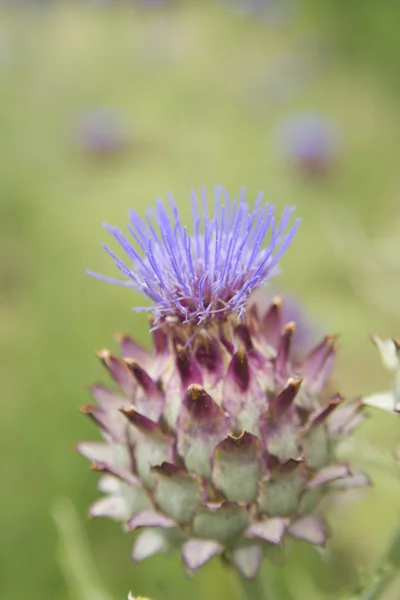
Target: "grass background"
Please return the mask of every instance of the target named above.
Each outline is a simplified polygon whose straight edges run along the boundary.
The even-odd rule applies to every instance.
[[[189,214],[189,189],[223,183],[233,195],[244,184],[251,199],[260,188],[280,208],[294,202],[303,221],[295,243],[283,262],[284,274],[275,285],[296,295],[327,331],[342,332],[342,350],[335,373],[343,395],[350,396],[375,390],[388,384],[367,334],[397,335],[400,311],[396,301],[400,289],[396,239],[400,222],[400,151],[398,2],[296,1],[288,19],[277,24],[235,13],[215,2],[180,2],[159,8],[133,8],[131,3],[3,3],[0,10],[0,268],[1,488],[0,596],[8,600],[72,599],[56,559],[57,533],[49,511],[58,497],[69,497],[76,506],[104,581],[115,599],[125,598],[128,589],[160,599],[231,599],[234,589],[216,561],[205,567],[192,582],[186,579],[178,557],[152,558],[140,566],[130,564],[131,537],[122,535],[117,524],[105,520],[86,521],[86,507],[96,496],[96,477],[74,450],[75,441],[97,436],[90,422],[77,412],[77,407],[90,401],[85,385],[104,376],[92,350],[106,346],[116,349],[112,332],[127,330],[147,343],[146,320],[128,309],[140,300],[126,290],[96,281],[83,274],[86,267],[112,274],[114,269],[99,246],[106,238],[101,221],[123,225],[130,206],[142,211],[157,196],[172,191],[184,214]],[[400,485],[378,469],[371,471],[375,484],[361,503],[332,510],[331,523],[336,533],[328,558],[298,542],[286,567],[265,566],[266,581],[275,581],[280,599],[338,599],[343,586],[355,584],[357,569],[370,569],[399,520]],[[279,153],[279,128],[287,117],[305,112],[323,114],[339,126],[343,145],[337,165],[328,178],[305,180]],[[75,142],[76,121],[85,110],[99,106],[113,107],[122,114],[134,143],[118,156],[93,161]],[[399,436],[398,420],[374,413],[358,435],[383,451],[391,450]],[[390,236],[394,235],[389,260],[368,271],[378,252],[372,240]],[[354,218],[365,230],[371,254],[360,247],[351,227]],[[399,599],[395,587],[386,598]]]

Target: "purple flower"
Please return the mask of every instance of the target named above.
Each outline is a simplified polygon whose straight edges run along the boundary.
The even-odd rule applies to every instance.
[[[295,538],[320,546],[325,544],[328,529],[320,513],[322,501],[333,488],[345,489],[369,484],[364,473],[351,471],[336,452],[336,444],[362,420],[362,404],[358,399],[344,404],[341,394],[331,394],[330,376],[336,353],[336,336],[326,336],[307,352],[293,346],[296,323],[286,317],[285,303],[277,298],[264,305],[248,296],[276,271],[278,260],[293,238],[299,221],[287,229],[293,209],[285,208],[280,224],[276,224],[273,207],[263,203],[260,193],[253,211],[246,206],[243,189],[238,200],[232,202],[224,188],[216,186],[214,217],[208,217],[204,189],[199,217],[197,196],[192,192],[194,231],[190,236],[180,222],[178,210],[169,196],[170,212],[159,199],[155,213],[148,211],[145,222],[133,211],[128,225],[135,247],[116,228],[107,226],[129,258],[130,268],[106,248],[127,280],[122,284],[138,289],[154,301],[153,351],[148,351],[126,333],[119,336],[121,358],[103,349],[97,355],[119,389],[97,384],[90,389],[96,402],[81,409],[99,428],[104,441],[78,443],[79,452],[93,462],[92,468],[102,474],[98,486],[104,495],[91,505],[89,514],[122,520],[126,531],[136,531],[132,557],[137,562],[154,554],[180,548],[185,567],[193,573],[212,558],[220,555],[247,578],[255,577],[265,556],[269,556],[274,545],[279,556],[284,538]]]
[[[77,130],[77,136],[80,146],[87,152],[97,156],[113,154],[122,150],[128,145],[128,135],[122,118],[118,111],[108,108],[97,107],[86,111],[81,117],[78,123]]]
[[[156,211],[147,210],[145,221],[132,209],[127,227],[135,243],[131,243],[117,227],[104,225],[120,245],[129,260],[128,264],[115,255],[107,246],[102,245],[126,278],[121,281],[88,271],[92,275],[109,282],[127,286],[139,291],[156,303],[154,307],[147,309],[155,312],[155,327],[168,320],[199,325],[209,320],[224,321],[235,312],[242,318],[250,294],[278,271],[278,260],[290,245],[299,224],[299,218],[288,228],[293,208],[285,207],[279,225],[274,215],[274,207],[267,203],[262,203],[262,192],[258,195],[254,209],[250,210],[245,201],[245,192],[242,187],[239,199],[232,201],[223,186],[216,186],[214,192],[214,216],[208,217],[205,188],[201,194],[202,213],[200,217],[197,194],[192,190],[193,233],[189,234],[186,227],[181,224],[179,213],[170,193],[168,197],[170,213],[162,200],[158,199]],[[263,246],[268,237],[268,244]]]
[[[339,133],[335,125],[326,118],[318,115],[306,114],[292,118],[285,123],[280,134],[284,154],[287,159],[297,164],[307,172],[313,174],[326,172],[330,168],[336,157],[339,149]]]
[[[272,25],[280,24],[288,19],[291,15],[293,11],[293,0],[224,0],[223,4],[233,12],[260,17],[268,23]]]
[[[157,6],[165,4],[167,4],[171,1],[169,0],[138,0],[138,4],[146,6]]]

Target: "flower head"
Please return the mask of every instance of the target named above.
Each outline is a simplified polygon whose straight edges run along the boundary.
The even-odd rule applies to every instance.
[[[293,7],[293,0],[225,0],[223,2],[226,6],[230,10],[239,14],[249,15],[259,17],[269,24],[274,25],[280,24],[290,18]]]
[[[293,117],[284,124],[281,131],[281,141],[283,148],[283,152],[286,158],[302,169],[304,173],[310,174],[323,174],[330,169],[337,156],[340,144],[340,137],[336,125],[323,116],[308,114]]]
[[[123,284],[139,289],[155,302],[154,350],[148,352],[127,335],[120,336],[121,359],[104,349],[97,354],[120,391],[97,384],[91,389],[96,404],[82,408],[101,430],[103,442],[81,442],[77,449],[93,463],[93,469],[102,473],[98,488],[106,494],[90,507],[92,516],[107,516],[123,521],[126,530],[137,532],[132,554],[134,561],[179,546],[187,569],[193,572],[214,556],[222,554],[247,577],[254,577],[264,557],[287,536],[323,546],[327,531],[318,509],[328,491],[367,484],[365,475],[353,471],[335,455],[336,443],[360,423],[362,404],[357,400],[344,404],[342,396],[330,392],[328,383],[336,352],[336,336],[328,336],[305,352],[302,344],[293,348],[294,321],[287,319],[283,301],[278,298],[267,304],[248,296],[276,271],[278,259],[292,240],[298,221],[286,232],[292,210],[286,209],[279,225],[275,224],[274,209],[259,199],[251,212],[242,197],[233,203],[221,187],[215,190],[215,214],[208,219],[204,198],[202,217],[198,215],[197,200],[193,194],[194,233],[190,235],[181,224],[177,208],[170,198],[172,218],[160,200],[155,214],[148,212],[145,223],[133,212],[128,226],[136,244],[136,249],[117,229],[108,227],[133,264],[130,268],[106,248],[128,280]],[[245,317],[228,319],[234,313]],[[262,249],[268,232],[269,243]],[[207,322],[213,329],[198,325]]]
[[[122,116],[116,109],[101,107],[94,107],[83,114],[78,122],[77,131],[77,138],[80,146],[87,153],[97,157],[104,156],[113,155],[123,150],[127,147],[129,140],[129,136]]]
[[[131,243],[117,227],[104,225],[120,245],[129,260],[129,264],[121,260],[104,244],[105,249],[125,277],[123,281],[113,279],[88,271],[93,275],[110,282],[125,285],[141,292],[154,302],[155,327],[169,319],[184,324],[200,325],[211,320],[223,322],[233,313],[243,316],[248,299],[251,293],[277,272],[279,259],[290,244],[299,224],[299,219],[288,229],[293,208],[285,207],[280,224],[276,222],[274,207],[267,203],[262,204],[262,192],[258,196],[254,209],[250,209],[245,201],[243,188],[238,200],[232,201],[223,187],[216,186],[214,196],[215,205],[213,217],[208,217],[205,192],[203,188],[201,201],[202,215],[199,214],[199,204],[196,194],[192,190],[193,233],[189,234],[186,226],[182,225],[177,207],[169,194],[168,198],[170,213],[162,200],[158,199],[156,211],[148,210],[144,221],[135,211],[130,211],[130,221],[127,226],[132,238]]]

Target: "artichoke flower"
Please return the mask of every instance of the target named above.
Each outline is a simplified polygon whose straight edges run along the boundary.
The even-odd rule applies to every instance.
[[[320,177],[329,174],[334,167],[340,154],[341,138],[340,133],[335,124],[322,115],[315,114],[301,114],[286,121],[281,130],[281,143],[284,157],[293,165],[299,167],[303,174],[312,177]]]
[[[274,207],[263,203],[261,193],[252,211],[247,207],[243,189],[237,201],[231,201],[226,191],[218,186],[214,191],[215,215],[209,218],[203,190],[200,215],[196,193],[192,193],[194,232],[189,235],[170,196],[169,209],[158,199],[156,212],[147,211],[145,222],[132,210],[128,226],[133,244],[117,228],[106,225],[129,259],[128,265],[105,246],[125,279],[118,280],[89,272],[99,278],[139,290],[153,301],[150,319],[154,350],[148,351],[127,335],[119,336],[121,357],[104,350],[97,354],[120,391],[96,384],[91,389],[96,404],[81,409],[99,426],[104,441],[79,443],[78,451],[93,462],[92,468],[102,473],[98,487],[105,495],[91,506],[90,515],[111,517],[123,522],[125,531],[136,531],[132,556],[134,561],[180,546],[186,568],[193,573],[215,555],[222,555],[248,579],[255,576],[264,557],[273,554],[287,536],[319,545],[325,544],[327,529],[320,512],[321,502],[330,491],[365,484],[365,477],[335,459],[335,444],[360,422],[361,401],[344,402],[341,395],[332,392],[328,383],[336,351],[336,336],[327,336],[308,352],[292,352],[296,323],[285,322],[282,298],[274,298],[267,306],[253,298],[253,292],[278,272],[278,261],[291,243],[300,221],[289,227],[293,208],[285,208],[280,223],[276,221]]]

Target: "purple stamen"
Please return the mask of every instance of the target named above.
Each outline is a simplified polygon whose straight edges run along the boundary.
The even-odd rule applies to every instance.
[[[145,221],[132,210],[129,216],[130,222],[127,226],[135,245],[131,244],[118,228],[104,225],[117,241],[131,262],[130,267],[116,256],[107,246],[103,246],[128,281],[121,281],[89,271],[90,275],[108,282],[126,286],[141,292],[156,303],[151,309],[155,316],[154,328],[161,326],[167,316],[173,317],[179,321],[199,326],[212,320],[223,321],[235,312],[240,318],[244,315],[247,301],[251,293],[276,273],[278,260],[290,245],[299,224],[299,218],[285,234],[294,209],[285,207],[280,223],[276,224],[273,207],[268,203],[262,204],[263,193],[258,194],[254,208],[251,212],[245,201],[245,188],[241,188],[238,200],[231,201],[225,189],[217,185],[214,190],[214,217],[208,216],[205,188],[201,190],[200,203],[195,192],[191,192],[194,234],[188,235],[186,226],[182,226],[178,209],[171,195],[167,195],[168,205],[158,198],[155,211],[146,210]],[[267,246],[262,249],[268,234],[269,240]],[[199,215],[199,205],[204,213]]]

